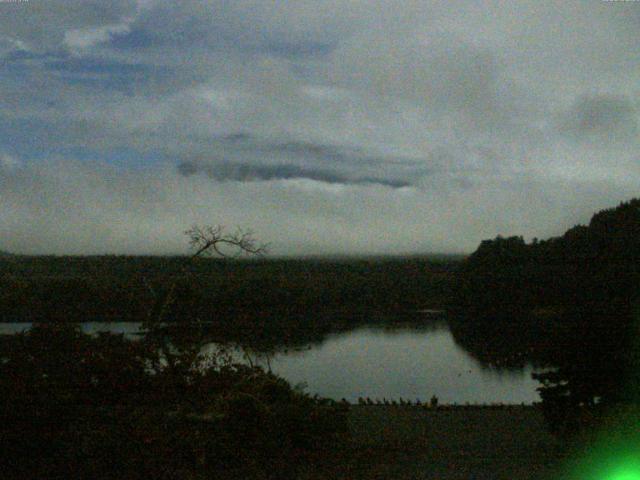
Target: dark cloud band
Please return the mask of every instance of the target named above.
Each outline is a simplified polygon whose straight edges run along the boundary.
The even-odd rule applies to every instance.
[[[187,176],[198,174],[205,174],[214,179],[221,181],[237,181],[244,182],[278,180],[305,179],[332,184],[358,185],[365,184],[377,184],[393,188],[399,188],[411,186],[409,182],[405,181],[363,176],[364,177],[350,176],[327,170],[306,168],[291,164],[269,165],[254,165],[246,163],[221,163],[214,165],[205,165],[194,162],[185,161],[178,164],[177,169],[182,175]]]

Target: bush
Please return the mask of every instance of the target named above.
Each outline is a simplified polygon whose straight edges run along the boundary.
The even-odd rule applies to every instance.
[[[104,334],[94,337],[84,334],[74,325],[35,325],[29,332],[3,338],[0,345],[0,450],[3,456],[4,478],[237,478],[295,478],[299,467],[313,461],[319,450],[329,448],[345,436],[346,420],[343,409],[332,401],[315,398],[294,389],[284,380],[259,368],[227,362],[220,358],[205,359],[186,350],[176,352],[171,365],[158,366],[157,342],[149,338],[134,342],[116,334]]]

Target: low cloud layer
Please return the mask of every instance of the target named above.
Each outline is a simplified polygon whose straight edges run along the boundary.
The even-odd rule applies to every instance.
[[[32,253],[161,253],[185,251],[181,232],[194,223],[216,223],[251,228],[279,254],[471,252],[482,238],[513,234],[547,237],[589,218],[590,213],[638,194],[640,187],[640,7],[632,2],[473,1],[465,2],[307,0],[266,2],[255,0],[72,2],[34,0],[0,3],[0,207],[1,249]]]

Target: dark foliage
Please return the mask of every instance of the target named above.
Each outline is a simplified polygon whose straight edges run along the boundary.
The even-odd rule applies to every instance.
[[[345,407],[331,401],[314,398],[295,390],[285,381],[256,367],[234,364],[220,356],[207,358],[191,355],[189,350],[174,350],[174,357],[158,364],[158,341],[151,337],[136,341],[127,340],[122,335],[104,334],[94,337],[84,334],[70,324],[44,324],[35,326],[29,332],[2,338],[0,345],[0,448],[3,478],[77,478],[106,479],[141,478],[295,478],[301,466],[315,463],[321,452],[338,447],[346,432]]]
[[[453,305],[460,313],[453,329],[457,338],[486,360],[496,362],[495,356],[510,359],[531,359],[556,368],[534,376],[543,383],[540,392],[550,425],[557,430],[577,428],[585,409],[639,399],[634,376],[640,374],[636,341],[638,316],[633,306],[638,304],[640,272],[640,199],[635,199],[595,214],[588,226],[577,226],[569,230],[561,237],[526,244],[521,236],[484,241],[462,266],[460,279],[453,296]]]
[[[441,306],[453,278],[452,273],[459,262],[457,258],[432,259],[426,258],[319,260],[312,259],[290,260],[255,259],[231,262],[213,258],[102,256],[98,257],[20,257],[0,258],[0,320],[9,322],[24,321],[138,321],[148,314],[149,305],[156,301],[152,291],[159,296],[167,295],[174,281],[174,299],[166,320],[179,319],[183,321],[197,317],[203,320],[236,318],[237,314],[259,316],[266,312],[276,315],[301,315],[311,311],[329,313],[375,311],[398,311]]]

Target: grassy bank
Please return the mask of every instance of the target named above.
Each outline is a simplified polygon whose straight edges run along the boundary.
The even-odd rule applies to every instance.
[[[438,479],[442,480],[495,479],[515,480],[536,479],[553,479],[556,470],[569,451],[569,447],[547,432],[541,411],[537,408],[529,406],[468,408],[456,407],[429,409],[419,407],[351,406],[348,418],[352,447],[323,472],[324,478],[365,479]],[[308,471],[307,478],[322,478]]]

